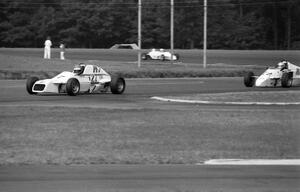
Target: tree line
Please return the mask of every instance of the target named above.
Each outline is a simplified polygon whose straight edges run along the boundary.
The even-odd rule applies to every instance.
[[[138,25],[138,0],[11,0],[1,0],[0,5],[0,47],[42,47],[47,36],[51,37],[52,41],[56,47],[62,40],[68,47],[79,48],[108,48],[118,43],[137,43]],[[209,49],[295,49],[300,48],[300,18],[298,14],[300,10],[300,0],[295,0],[208,0],[208,8],[207,45]],[[203,0],[174,0],[174,44],[175,48],[185,49],[202,48],[203,44]],[[142,0],[142,48],[170,48],[170,0]]]

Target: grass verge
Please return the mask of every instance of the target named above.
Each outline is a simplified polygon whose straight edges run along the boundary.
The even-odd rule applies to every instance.
[[[0,122],[0,164],[123,164],[190,164],[202,162],[209,159],[230,158],[282,159],[291,158],[299,158],[300,154],[298,137],[300,133],[298,126],[300,122],[297,109],[290,108],[271,111],[267,109],[255,108],[244,109],[240,108],[230,108],[217,110],[191,105],[184,110],[178,108],[173,110],[144,108],[140,109],[121,109],[81,108],[49,107],[25,107],[1,106],[0,119],[6,119]]]

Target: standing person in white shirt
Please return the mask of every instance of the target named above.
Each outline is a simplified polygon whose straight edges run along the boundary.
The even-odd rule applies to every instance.
[[[65,43],[64,45],[63,41],[61,41],[60,46],[60,58],[61,60],[65,60],[64,54],[65,52]]]
[[[48,35],[47,39],[44,44],[45,45],[44,52],[44,59],[50,59],[51,57],[51,49],[52,43],[49,36]]]

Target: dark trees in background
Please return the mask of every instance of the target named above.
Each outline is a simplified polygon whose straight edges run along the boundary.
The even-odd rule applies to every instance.
[[[300,5],[300,1],[290,0],[273,0],[273,3],[262,6],[261,11],[263,17],[267,23],[268,35],[266,40],[271,43],[270,48],[275,49],[300,49],[300,25],[299,27],[300,22],[299,17]]]
[[[0,5],[0,47],[42,47],[47,36],[51,36],[54,46],[58,46],[60,41],[64,41],[68,47],[91,48],[107,48],[117,43],[137,43],[137,0],[28,0],[24,1],[16,0],[1,0]],[[300,11],[300,1],[294,0],[218,0],[208,1],[208,49],[300,49],[300,19],[298,15]],[[203,0],[175,0],[175,27],[174,31],[175,48],[202,48],[203,44]],[[170,0],[159,1],[155,0],[143,0],[142,19],[142,40],[143,48],[169,48],[170,44]]]

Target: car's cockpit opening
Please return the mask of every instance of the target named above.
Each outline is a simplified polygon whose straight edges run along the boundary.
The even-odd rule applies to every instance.
[[[286,61],[282,61],[277,64],[277,68],[281,70],[281,71],[285,69],[288,69],[288,62]]]
[[[80,65],[75,65],[73,70],[73,74],[74,73],[78,75],[82,74],[84,72],[85,66],[84,64],[78,64]]]

